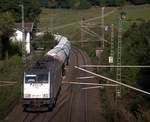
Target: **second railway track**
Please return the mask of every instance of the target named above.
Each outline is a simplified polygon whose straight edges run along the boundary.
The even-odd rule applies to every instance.
[[[67,122],[71,122],[74,121],[74,119],[71,118],[75,118],[73,117],[77,115],[73,115],[73,113],[75,114],[77,113],[73,112],[73,108],[74,104],[77,104],[73,102],[75,101],[77,100],[75,100],[73,101],[73,97],[75,99],[75,97],[77,98],[76,96],[78,95],[79,96],[78,99],[78,104],[79,102],[78,106],[79,108],[78,113],[82,113],[79,115],[82,115],[78,118],[76,118],[81,120],[75,120],[76,121],[81,121],[88,122],[88,112],[87,97],[87,92],[86,90],[82,90],[80,89],[84,86],[78,85],[79,86],[73,85],[71,85],[72,89],[71,91],[72,91],[70,99],[68,112],[67,117]],[[74,54],[76,58],[76,65],[86,64],[86,58],[82,51],[79,49],[75,47],[72,47],[72,51]],[[84,76],[85,74],[85,73],[77,71],[79,73],[75,74],[78,76],[76,77]],[[78,82],[80,82],[79,80]]]

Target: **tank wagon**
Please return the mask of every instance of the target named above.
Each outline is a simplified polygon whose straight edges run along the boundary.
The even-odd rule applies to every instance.
[[[56,40],[57,44],[54,48],[49,51],[40,59],[24,70],[23,84],[22,87],[22,104],[25,110],[27,107],[32,108],[46,107],[50,108],[54,107],[61,87],[62,75],[64,75],[64,68],[68,63],[70,53],[71,45],[67,38],[63,36],[59,35],[54,35]]]

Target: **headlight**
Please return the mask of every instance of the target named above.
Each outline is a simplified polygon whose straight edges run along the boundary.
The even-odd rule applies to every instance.
[[[43,98],[48,98],[48,94],[43,94]]]
[[[31,96],[31,94],[24,94],[24,98],[30,98]]]

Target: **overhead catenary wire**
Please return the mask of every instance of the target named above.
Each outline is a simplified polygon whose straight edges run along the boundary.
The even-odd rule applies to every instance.
[[[83,90],[87,90],[91,89],[102,88],[104,86],[96,86],[92,87],[87,87],[81,89]]]
[[[92,42],[102,42],[100,40],[96,40],[92,41],[88,40],[83,40],[85,41],[71,41],[71,43],[76,43],[85,42],[83,43]]]
[[[82,71],[86,72],[90,74],[92,74],[96,76],[110,81],[125,87],[132,89],[136,91],[138,91],[145,94],[150,95],[150,92],[145,91],[138,88],[134,87],[130,85],[128,85],[124,83],[119,82],[115,80],[109,78],[101,75],[99,74],[97,74],[93,72],[87,70],[77,66],[73,66],[76,68]]]
[[[0,85],[0,87],[5,86],[13,86],[15,84],[3,84],[5,85]]]
[[[80,65],[80,67],[91,68],[115,68],[119,67],[124,68],[150,68],[150,65],[123,65],[119,66],[115,65]]]
[[[61,82],[64,84],[69,84],[82,85],[88,85],[101,86],[117,86],[119,85],[113,84],[104,84],[92,83],[88,83],[76,82]]]
[[[14,84],[18,82],[14,81],[0,81],[0,83],[3,83]]]
[[[95,78],[95,76],[89,76],[85,77],[76,77],[76,79],[88,79]]]

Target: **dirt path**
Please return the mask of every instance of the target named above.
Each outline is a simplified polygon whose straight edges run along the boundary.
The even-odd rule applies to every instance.
[[[17,105],[9,115],[4,119],[11,122],[61,122],[105,122],[105,121],[102,108],[101,109],[100,93],[99,89],[95,89],[87,91],[83,90],[82,89],[82,88],[87,86],[62,84],[62,88],[56,104],[56,107],[50,112],[31,112],[23,112],[23,109],[21,105]],[[63,82],[97,82],[96,79],[88,79],[80,80],[76,78],[80,77],[88,76],[90,75],[86,73],[74,68],[75,65],[88,64],[90,64],[90,60],[88,56],[78,48],[72,48],[72,52],[71,53],[69,66],[66,67],[66,76],[63,80]]]

